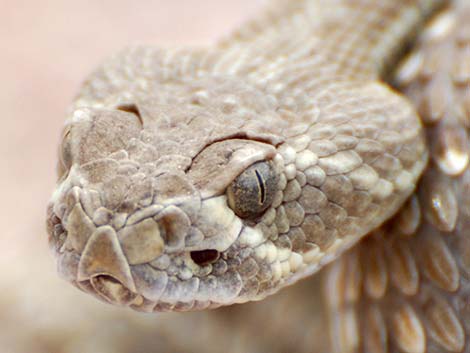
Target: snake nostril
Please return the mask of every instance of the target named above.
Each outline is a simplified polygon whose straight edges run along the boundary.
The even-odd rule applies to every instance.
[[[190,254],[191,258],[197,265],[202,266],[214,263],[216,261],[219,259],[220,254],[217,250],[211,249],[206,249],[208,250],[196,251],[192,251]]]
[[[116,285],[122,285],[120,281],[119,281],[115,278],[109,275],[103,275],[100,275],[93,277],[92,281],[96,284],[97,283],[108,283]]]
[[[112,303],[123,304],[129,303],[136,296],[132,292],[117,279],[112,276],[103,274],[91,278],[91,283],[95,291],[104,297]]]

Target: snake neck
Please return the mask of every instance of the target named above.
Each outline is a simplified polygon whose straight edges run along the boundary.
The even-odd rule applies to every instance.
[[[296,66],[309,63],[312,74],[328,70],[332,75],[354,79],[374,79],[387,74],[413,39],[418,30],[428,17],[449,2],[448,0],[385,0],[381,1],[371,0],[284,0],[278,1],[274,0],[265,15],[254,21],[249,22],[227,39],[218,44],[226,52],[251,52],[250,59],[255,61],[250,67],[257,66],[257,71],[271,71],[273,66],[290,64]],[[312,57],[318,58],[312,62]]]

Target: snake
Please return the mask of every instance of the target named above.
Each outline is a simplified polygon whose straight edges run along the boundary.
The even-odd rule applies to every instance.
[[[469,352],[470,308],[468,301],[470,266],[470,243],[466,235],[470,214],[469,144],[467,132],[470,119],[470,14],[466,0],[271,0],[263,13],[211,47],[177,48],[133,46],[109,58],[85,80],[67,115],[59,147],[58,180],[47,209],[47,226],[50,246],[56,256],[59,275],[79,289],[109,303],[144,312],[193,311],[259,300],[322,270],[328,315],[327,324],[333,352]]]

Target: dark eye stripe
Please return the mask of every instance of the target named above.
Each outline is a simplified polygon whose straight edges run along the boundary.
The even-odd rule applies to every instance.
[[[143,120],[141,114],[137,105],[133,104],[126,104],[116,107],[117,111],[118,110],[129,113],[134,114],[139,120],[142,125],[143,125]]]

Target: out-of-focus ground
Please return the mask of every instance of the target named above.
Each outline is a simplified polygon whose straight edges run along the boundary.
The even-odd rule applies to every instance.
[[[46,204],[55,183],[56,146],[67,107],[82,80],[102,59],[126,45],[134,43],[164,44],[209,44],[257,11],[265,0],[165,0],[143,1],[117,0],[83,1],[61,0],[2,0],[0,19],[0,153],[1,163],[0,182],[2,201],[0,205],[1,228],[0,239],[0,353],[108,353],[201,352],[325,352],[318,338],[325,326],[318,319],[321,307],[316,282],[309,280],[284,291],[266,301],[200,313],[147,315],[105,305],[80,292],[56,277],[54,260],[48,249],[44,221]]]

